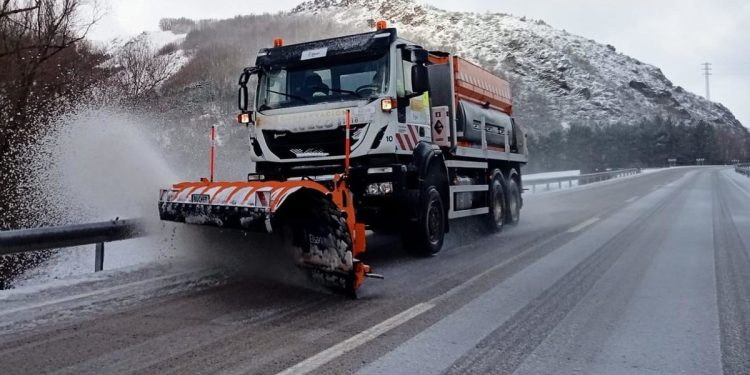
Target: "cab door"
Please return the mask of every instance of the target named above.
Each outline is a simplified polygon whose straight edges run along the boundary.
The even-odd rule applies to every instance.
[[[404,153],[411,153],[419,142],[424,141],[431,142],[431,127],[429,90],[419,95],[416,95],[412,84],[412,71],[416,63],[412,61],[414,57],[413,51],[405,48],[401,50],[401,57],[397,67],[397,77],[396,86],[398,101],[398,106],[397,110],[398,118],[398,128],[395,135],[397,152]]]

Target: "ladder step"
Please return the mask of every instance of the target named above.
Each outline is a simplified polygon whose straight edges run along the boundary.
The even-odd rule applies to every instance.
[[[478,215],[485,214],[489,212],[489,207],[479,207],[481,208],[476,208],[464,210],[456,211],[451,211],[448,213],[449,219],[459,218]]]
[[[486,185],[451,185],[449,188],[450,193],[473,192],[488,191],[490,186]]]

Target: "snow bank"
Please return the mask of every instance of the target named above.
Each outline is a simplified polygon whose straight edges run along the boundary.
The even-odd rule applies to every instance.
[[[563,177],[568,177],[580,175],[580,170],[569,170],[567,171],[546,172],[542,173],[528,174],[523,175],[523,181],[532,181],[542,179],[554,178]]]

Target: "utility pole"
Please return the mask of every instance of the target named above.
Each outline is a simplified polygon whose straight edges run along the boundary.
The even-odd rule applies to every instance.
[[[705,89],[706,91],[705,98],[710,101],[710,95],[709,76],[711,75],[710,70],[711,72],[711,63],[706,62],[702,64],[700,64],[704,67],[702,68],[705,78]]]

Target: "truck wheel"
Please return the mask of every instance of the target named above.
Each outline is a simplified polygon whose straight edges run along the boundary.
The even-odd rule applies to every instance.
[[[326,287],[336,292],[342,292],[352,298],[356,298],[356,290],[354,286],[354,272],[345,272],[345,268],[352,263],[351,251],[353,247],[351,238],[344,216],[330,200],[313,195],[294,197],[299,198],[287,203],[291,209],[280,214],[280,225],[283,229],[280,234],[282,236],[291,234],[291,245],[297,265],[303,269],[309,278]]]
[[[415,255],[422,256],[429,256],[434,255],[440,251],[443,244],[445,233],[445,213],[444,206],[441,195],[434,184],[430,184],[423,191],[420,198],[420,206],[418,222],[414,225],[409,225],[407,229],[402,232],[402,239],[404,244],[405,250]]]
[[[500,232],[504,226],[506,214],[506,207],[505,190],[501,173],[496,173],[493,178],[490,184],[488,201],[489,211],[486,218],[487,229],[493,233]]]
[[[515,180],[510,179],[508,183],[508,213],[506,223],[512,225],[517,224],[520,219],[520,211],[521,203],[520,190]]]

